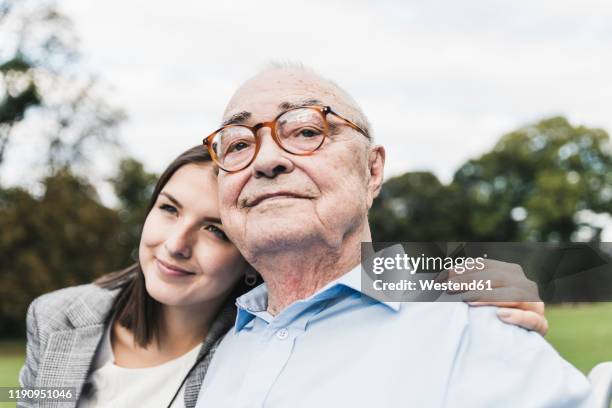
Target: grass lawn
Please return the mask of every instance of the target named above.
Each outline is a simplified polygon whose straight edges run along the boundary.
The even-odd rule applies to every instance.
[[[24,362],[25,346],[24,342],[17,340],[4,341],[0,341],[0,387],[16,386],[19,384],[18,379],[18,372]]]
[[[586,374],[596,364],[603,361],[612,361],[612,303],[601,303],[597,304],[588,304],[553,306],[547,307],[547,315],[550,329],[546,338],[558,351],[562,356]],[[25,347],[23,341],[13,340],[0,341],[0,386],[18,386],[18,372],[24,361]],[[0,407],[12,406],[0,403]]]
[[[18,373],[24,362],[25,349],[25,345],[23,341],[15,340],[2,340],[0,343],[0,387],[11,387],[19,385],[18,377]],[[14,407],[15,403],[0,402],[0,407]]]
[[[557,350],[561,355],[584,373],[587,374],[595,364],[605,361],[612,361],[612,303],[566,305],[549,307],[546,314],[548,319],[550,328],[546,338]]]

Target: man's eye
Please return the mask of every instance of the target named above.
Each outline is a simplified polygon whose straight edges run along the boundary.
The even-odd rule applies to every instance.
[[[178,213],[178,210],[173,206],[169,204],[162,204],[158,207],[163,211],[172,214],[174,214],[173,215]]]
[[[321,132],[315,129],[309,128],[302,128],[304,129],[300,129],[296,136],[306,138],[311,138],[319,136]]]
[[[234,143],[233,150],[239,151],[244,149],[248,147],[248,145],[244,142],[240,142],[235,144]]]
[[[227,150],[226,154],[239,152],[243,150],[248,149],[253,144],[248,141],[236,141],[231,144]]]
[[[229,240],[225,233],[219,228],[214,225],[208,225],[210,226],[206,226],[205,229],[211,232],[221,239],[226,241],[230,241]]]

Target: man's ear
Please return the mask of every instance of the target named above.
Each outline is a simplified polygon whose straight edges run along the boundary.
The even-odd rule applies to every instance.
[[[384,176],[384,167],[386,155],[386,152],[383,146],[379,145],[374,145],[369,149],[368,164],[369,177],[368,190],[368,208],[371,208],[373,200],[378,196],[382,187]]]

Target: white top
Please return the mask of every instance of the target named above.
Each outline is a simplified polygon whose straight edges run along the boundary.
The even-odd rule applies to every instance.
[[[142,368],[125,368],[117,366],[114,362],[114,357],[110,337],[110,329],[113,324],[109,324],[106,330],[101,347],[96,355],[92,372],[88,375],[87,382],[92,383],[92,391],[79,399],[78,408],[101,408],[166,407],[175,393],[181,382],[197,359],[201,344],[185,354],[175,359],[154,367]],[[184,407],[184,384],[172,405],[172,408]]]

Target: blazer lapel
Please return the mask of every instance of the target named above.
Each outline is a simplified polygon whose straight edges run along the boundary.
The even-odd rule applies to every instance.
[[[110,310],[115,293],[104,290],[96,290],[95,293],[85,294],[77,298],[66,310],[66,316],[74,328],[55,332],[50,335],[46,349],[40,363],[37,386],[42,387],[75,387],[77,400],[80,394],[99,344],[103,336],[105,328],[105,321]]]
[[[231,295],[230,298],[225,304],[217,315],[212,323],[208,333],[200,349],[198,357],[199,362],[192,373],[189,376],[185,384],[184,401],[186,408],[193,408],[195,407],[202,383],[209,365],[217,348],[225,334],[235,321],[236,311],[234,298]]]

